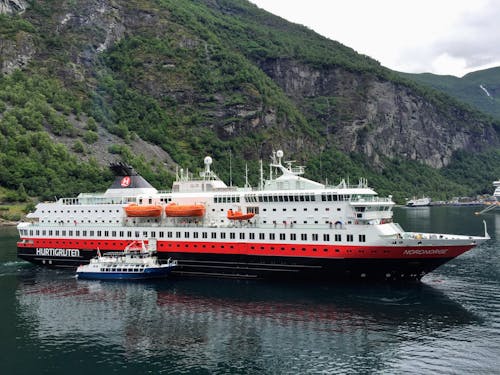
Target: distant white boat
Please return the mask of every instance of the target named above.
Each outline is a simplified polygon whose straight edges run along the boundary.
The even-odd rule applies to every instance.
[[[414,198],[410,200],[407,201],[406,204],[407,207],[422,207],[429,206],[431,202],[431,198],[427,197],[423,197],[421,198]]]
[[[498,180],[493,182],[493,185],[495,188],[493,195],[495,199],[495,201],[490,204],[485,208],[481,211],[475,213],[478,215],[488,212],[495,209],[499,205],[500,199],[500,180]]]

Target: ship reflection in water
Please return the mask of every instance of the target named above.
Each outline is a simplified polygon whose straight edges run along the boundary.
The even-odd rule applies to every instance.
[[[450,363],[449,355],[442,357],[454,345],[450,342],[439,348],[431,345],[432,338],[441,332],[460,331],[465,326],[478,323],[480,319],[434,288],[423,284],[401,288],[385,285],[368,286],[305,284],[298,285],[225,280],[174,280],[158,283],[111,283],[75,280],[70,272],[37,269],[22,278],[16,295],[20,326],[31,350],[39,350],[42,357],[44,352],[61,353],[60,359],[55,354],[44,359],[44,365],[55,373],[68,371],[72,353],[77,353],[80,360],[86,356],[96,367],[96,371],[118,370],[122,373],[136,373],[146,364],[153,373],[185,372],[222,373],[267,373],[372,372],[388,370],[408,371],[415,355],[431,358],[428,371],[446,370]]]

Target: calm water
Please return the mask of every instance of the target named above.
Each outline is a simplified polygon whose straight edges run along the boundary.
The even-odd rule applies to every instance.
[[[72,272],[43,269],[15,259],[16,230],[12,228],[0,228],[0,374],[7,374],[200,374],[223,373],[246,374],[359,373],[500,374],[500,262],[499,258],[500,212],[485,215],[492,240],[426,276],[420,285],[393,286],[389,285],[300,285],[224,280],[175,280],[150,283],[76,281]],[[483,230],[482,219],[473,215],[474,208],[439,207],[430,209],[398,209],[395,217],[407,230],[449,232],[480,235]]]

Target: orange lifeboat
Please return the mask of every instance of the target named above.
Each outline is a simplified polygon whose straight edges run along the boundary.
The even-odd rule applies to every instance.
[[[158,205],[138,205],[135,203],[131,203],[125,207],[125,211],[128,217],[159,217],[162,212],[162,206]]]
[[[204,216],[205,212],[205,206],[202,204],[184,205],[180,205],[176,203],[171,203],[165,207],[165,212],[167,216],[172,217],[200,217]]]
[[[254,217],[255,215],[255,213],[248,213],[244,214],[242,211],[238,210],[239,211],[234,211],[231,209],[229,209],[227,214],[227,218],[231,220],[248,220]]]

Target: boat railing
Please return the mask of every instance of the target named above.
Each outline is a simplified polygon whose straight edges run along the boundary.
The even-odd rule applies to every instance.
[[[62,198],[62,205],[94,205],[125,204],[136,201],[136,197],[99,197],[93,196],[83,197],[82,196],[75,198]]]

